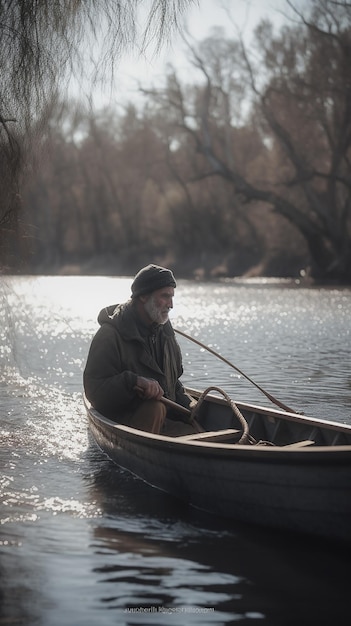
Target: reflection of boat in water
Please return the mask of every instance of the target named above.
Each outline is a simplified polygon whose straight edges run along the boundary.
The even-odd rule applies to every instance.
[[[119,424],[106,418],[86,404],[91,432],[100,448],[118,465],[130,471],[148,483],[181,499],[198,508],[241,521],[350,541],[351,537],[351,426],[243,403],[234,403],[210,394],[205,397],[195,390],[187,390],[196,398],[201,398],[201,424],[205,432],[176,437],[156,435]]]

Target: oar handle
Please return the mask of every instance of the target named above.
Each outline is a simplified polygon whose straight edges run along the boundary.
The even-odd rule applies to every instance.
[[[165,397],[161,397],[160,400],[162,402],[167,406],[185,414],[190,415],[191,415],[191,410],[169,399]]]
[[[191,410],[167,398],[163,396],[158,400],[160,401],[170,408],[174,408],[173,409],[188,415],[191,415]],[[141,392],[144,390],[141,387],[135,386],[135,390]]]

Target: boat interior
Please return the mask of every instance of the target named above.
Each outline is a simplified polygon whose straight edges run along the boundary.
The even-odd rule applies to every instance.
[[[201,432],[190,435],[183,436],[182,439],[216,442],[281,446],[295,448],[301,448],[315,446],[334,446],[351,445],[351,426],[339,423],[323,421],[297,414],[240,403],[228,402],[228,399],[211,394],[206,396],[201,405],[196,419],[205,432]],[[200,393],[193,390],[188,390],[195,399],[199,401]],[[245,428],[247,428],[248,437],[241,440]]]

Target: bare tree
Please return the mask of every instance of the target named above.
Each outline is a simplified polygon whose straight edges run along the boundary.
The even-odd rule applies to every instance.
[[[296,227],[304,237],[310,251],[313,271],[316,276],[325,279],[329,278],[350,282],[351,276],[351,84],[350,76],[351,48],[351,3],[324,0],[314,3],[309,18],[304,17],[296,11],[303,27],[285,29],[279,38],[267,39],[267,33],[263,27],[259,41],[264,52],[264,63],[271,77],[263,90],[258,89],[251,70],[252,84],[258,98],[261,113],[273,139],[276,151],[285,167],[285,174],[280,180],[282,192],[273,194],[270,200],[278,212]],[[279,58],[279,63],[272,63],[273,53]]]
[[[172,176],[182,193],[176,195],[177,205],[174,222],[174,232],[182,228],[178,241],[188,241],[188,256],[192,252],[202,258],[203,270],[210,272],[233,272],[238,274],[246,271],[251,264],[257,264],[265,252],[265,242],[261,232],[257,227],[258,220],[255,211],[248,211],[248,205],[243,200],[241,182],[245,180],[248,189],[255,178],[264,179],[268,151],[260,133],[247,119],[247,102],[250,92],[245,86],[247,82],[247,72],[241,56],[239,43],[226,40],[221,30],[216,30],[211,37],[205,40],[197,47],[189,46],[191,59],[203,78],[203,83],[190,86],[181,82],[175,70],[170,70],[165,88],[153,90],[145,89],[151,111],[167,149],[167,163]],[[163,131],[158,122],[163,119]]]
[[[197,89],[197,98],[189,108],[189,91],[175,79],[158,97],[168,101],[163,110],[171,109],[179,127],[192,139],[196,153],[203,155],[196,178],[221,177],[230,183],[237,198],[242,199],[236,206],[242,213],[256,202],[269,206],[290,224],[303,239],[308,249],[312,271],[315,277],[350,282],[351,278],[351,12],[350,3],[332,0],[312,0],[308,17],[295,11],[297,25],[286,26],[275,36],[269,22],[260,23],[256,33],[256,57],[240,42],[227,41],[215,35],[191,51],[192,62],[198,68],[204,85]],[[266,162],[266,167],[244,167],[248,162],[236,147],[243,147],[237,138],[249,127],[261,137],[260,151]],[[245,101],[252,103],[244,120],[242,106]],[[257,136],[256,149],[260,143]]]

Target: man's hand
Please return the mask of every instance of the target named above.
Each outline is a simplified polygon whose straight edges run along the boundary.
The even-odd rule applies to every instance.
[[[152,399],[159,400],[163,397],[164,393],[163,389],[157,381],[153,379],[149,379],[144,377],[137,377],[137,381],[136,390],[139,396],[145,399]]]

